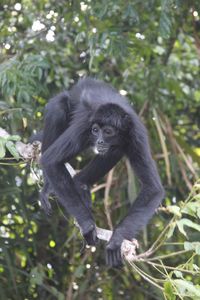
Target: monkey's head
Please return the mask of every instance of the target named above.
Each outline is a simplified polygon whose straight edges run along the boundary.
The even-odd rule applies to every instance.
[[[119,147],[123,147],[127,139],[130,123],[130,119],[127,113],[124,112],[122,108],[115,104],[109,103],[110,104],[103,105],[97,110],[93,118],[91,128],[91,142],[94,148],[95,153],[102,155],[105,155],[109,149]]]

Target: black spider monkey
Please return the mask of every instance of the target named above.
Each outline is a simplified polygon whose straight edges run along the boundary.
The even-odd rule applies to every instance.
[[[77,220],[86,241],[89,245],[94,245],[97,240],[95,223],[91,211],[91,200],[89,187],[103,176],[125,155],[129,160],[131,165],[139,179],[141,186],[140,192],[130,209],[127,215],[115,228],[112,236],[106,247],[106,261],[109,266],[119,266],[122,262],[120,247],[123,240],[135,238],[138,232],[150,219],[164,196],[164,191],[154,162],[152,158],[145,128],[133,109],[124,97],[119,94],[114,88],[103,82],[89,78],[79,80],[69,91],[62,93],[50,100],[45,109],[44,129],[42,133],[42,155],[41,160],[44,176],[44,185],[41,195],[41,203],[47,214],[51,208],[48,197],[51,192],[57,195],[59,201],[66,210],[70,214]],[[72,178],[64,164],[90,146],[94,148],[97,155],[85,168]]]

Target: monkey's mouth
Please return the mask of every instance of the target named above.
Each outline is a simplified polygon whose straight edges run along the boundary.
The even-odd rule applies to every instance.
[[[96,146],[92,148],[94,149],[93,150],[95,154],[100,155],[104,155],[108,152],[109,148],[107,147],[97,146],[99,147]]]
[[[104,155],[108,152],[108,148],[106,147],[97,147],[97,150],[98,154],[103,155]]]

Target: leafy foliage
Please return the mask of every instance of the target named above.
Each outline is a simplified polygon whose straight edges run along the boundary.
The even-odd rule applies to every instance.
[[[127,1],[118,0],[96,1],[60,1],[46,0],[38,1],[22,0],[18,2],[2,0],[0,7],[0,125],[11,134],[9,138],[0,137],[0,194],[1,198],[0,235],[0,294],[3,299],[134,299],[199,299],[199,220],[200,216],[199,197],[199,183],[193,184],[199,177],[200,155],[199,123],[200,103],[200,88],[199,65],[200,41],[199,24],[200,6],[198,0],[186,1],[175,0]],[[39,130],[42,125],[43,109],[48,98],[69,86],[80,77],[85,75],[94,76],[111,83],[132,102],[148,129],[153,154],[166,189],[166,199],[158,213],[139,237],[140,249],[148,249],[154,244],[155,253],[144,262],[132,266],[127,265],[123,270],[109,270],[105,268],[103,245],[87,250],[80,256],[81,241],[71,219],[64,215],[61,208],[57,209],[56,201],[52,201],[55,207],[53,216],[49,219],[43,214],[38,204],[38,192],[41,182],[41,171],[34,163],[29,165],[18,159],[15,149],[15,134],[19,135],[25,143],[34,130]],[[126,164],[122,163],[115,168],[109,200],[109,210],[113,223],[117,223],[126,212],[130,203],[138,191],[138,183]],[[95,208],[96,221],[100,227],[106,227],[107,219],[103,212],[105,195],[104,189],[108,182],[103,180],[93,191],[92,198]],[[89,157],[78,157],[72,163],[76,169],[82,168]],[[183,201],[189,192],[189,197]]]
[[[24,102],[30,102],[31,98],[37,94],[44,92],[43,86],[39,85],[40,89],[38,89],[38,85],[43,79],[43,74],[48,68],[48,64],[42,56],[38,55],[29,55],[24,57],[22,62],[15,58],[13,58],[1,64],[0,71],[0,84],[2,89],[2,93],[8,95],[9,98],[15,96],[17,101],[20,105]]]

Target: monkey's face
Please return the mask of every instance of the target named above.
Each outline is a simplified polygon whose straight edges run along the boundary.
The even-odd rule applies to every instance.
[[[96,154],[105,155],[111,147],[114,147],[118,145],[119,143],[119,138],[117,129],[112,126],[108,125],[101,125],[97,123],[94,123],[92,126],[91,131],[91,135],[92,145],[94,146],[94,150]]]

